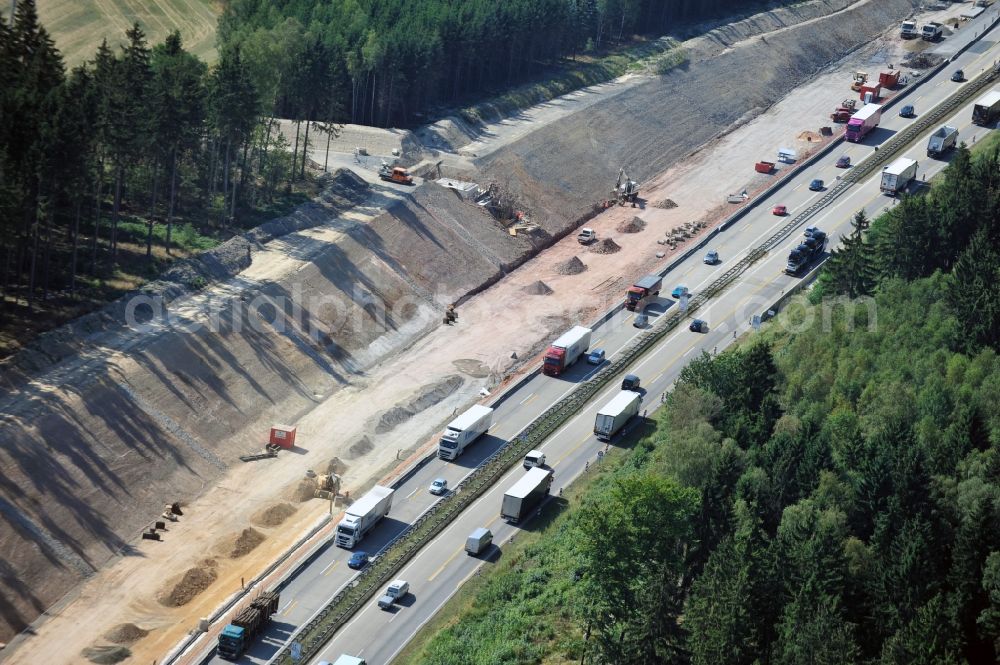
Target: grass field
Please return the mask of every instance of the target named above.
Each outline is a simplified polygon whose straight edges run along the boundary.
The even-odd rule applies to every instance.
[[[212,0],[37,0],[40,21],[52,35],[69,68],[91,58],[102,39],[107,38],[110,45],[115,46],[123,40],[125,31],[136,21],[140,23],[151,45],[161,42],[168,33],[176,29],[180,29],[186,49],[211,63],[216,58],[215,33],[217,18],[217,3]],[[0,11],[5,17],[10,14],[11,0],[0,0]]]

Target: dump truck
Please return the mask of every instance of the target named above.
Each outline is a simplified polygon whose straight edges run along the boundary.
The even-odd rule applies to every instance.
[[[858,91],[862,85],[868,81],[868,73],[859,71],[853,74],[852,78],[851,89],[855,91]]]
[[[503,495],[501,510],[501,517],[510,523],[515,524],[528,515],[530,511],[540,504],[549,493],[553,477],[553,470],[537,467],[529,469],[527,473]]]
[[[879,125],[881,114],[882,106],[877,104],[867,104],[851,117],[848,122],[845,134],[846,140],[853,142],[860,142]]]
[[[645,276],[636,282],[627,290],[625,300],[625,307],[630,311],[635,311],[646,300],[652,297],[659,295],[662,285],[662,277],[654,274]]]
[[[942,25],[937,22],[929,22],[922,27],[921,32],[921,36],[924,41],[937,41],[943,37]]]
[[[909,39],[916,38],[920,34],[917,28],[917,25],[915,21],[905,21],[901,23],[900,36],[904,39]]]
[[[335,541],[335,545],[348,549],[352,549],[381,519],[387,515],[391,507],[394,490],[388,487],[376,485],[365,495],[346,509],[344,518],[337,525]]]
[[[476,404],[448,424],[439,441],[438,458],[445,460],[453,460],[460,456],[466,447],[487,431],[492,423],[493,408]]]
[[[881,84],[878,82],[867,82],[859,87],[859,99],[867,103],[880,99],[881,94]]]
[[[927,155],[930,157],[937,157],[945,153],[956,146],[958,136],[958,129],[946,125],[937,129],[929,138],[927,146]]]
[[[387,164],[384,161],[379,171],[379,176],[382,180],[397,183],[397,184],[414,185],[413,179],[403,167],[391,167]]]
[[[977,125],[984,126],[994,123],[1000,115],[1000,91],[993,90],[987,93],[977,101],[974,105],[972,116],[972,122]]]
[[[900,77],[900,70],[894,70],[882,71],[879,75],[879,84],[886,90],[894,89],[898,85]]]
[[[883,169],[881,178],[880,189],[883,193],[895,196],[899,192],[905,190],[909,183],[915,179],[918,166],[918,162],[908,158],[900,157]]]
[[[550,376],[558,376],[567,369],[582,355],[588,351],[592,330],[581,326],[575,326],[562,335],[549,346],[544,356],[543,365],[543,374]]]
[[[762,160],[755,163],[755,171],[759,173],[769,174],[773,171],[776,163]]]
[[[827,237],[825,233],[814,227],[806,228],[803,239],[791,252],[786,263],[785,273],[793,276],[797,275],[813,261],[824,253]]]
[[[251,601],[250,605],[243,609],[219,634],[216,652],[222,659],[233,661],[238,660],[247,650],[252,642],[264,629],[270,621],[273,614],[277,612],[280,597],[278,591],[268,591],[261,594]]]
[[[609,441],[633,416],[637,415],[641,404],[642,398],[640,393],[627,390],[623,390],[606,405],[598,411],[595,421],[594,432],[600,441]]]

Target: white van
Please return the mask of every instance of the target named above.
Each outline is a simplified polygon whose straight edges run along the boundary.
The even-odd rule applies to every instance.
[[[465,549],[469,555],[476,556],[488,549],[492,542],[493,535],[489,529],[485,528],[477,528],[467,539]]]
[[[524,468],[527,469],[534,467],[545,468],[546,458],[545,454],[537,450],[533,450],[528,452],[524,459],[523,464]]]

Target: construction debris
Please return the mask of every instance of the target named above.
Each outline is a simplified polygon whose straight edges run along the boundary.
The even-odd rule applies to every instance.
[[[617,231],[623,233],[638,233],[645,229],[646,225],[645,221],[638,217],[633,217],[631,220],[623,221],[616,227]]]
[[[656,203],[654,207],[662,209],[673,209],[679,206],[671,199],[668,198],[663,200]]]

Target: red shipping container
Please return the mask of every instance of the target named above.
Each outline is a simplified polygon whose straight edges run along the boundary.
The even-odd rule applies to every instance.
[[[275,425],[271,427],[270,438],[270,444],[278,446],[282,448],[289,449],[294,448],[297,427],[284,425]]]

